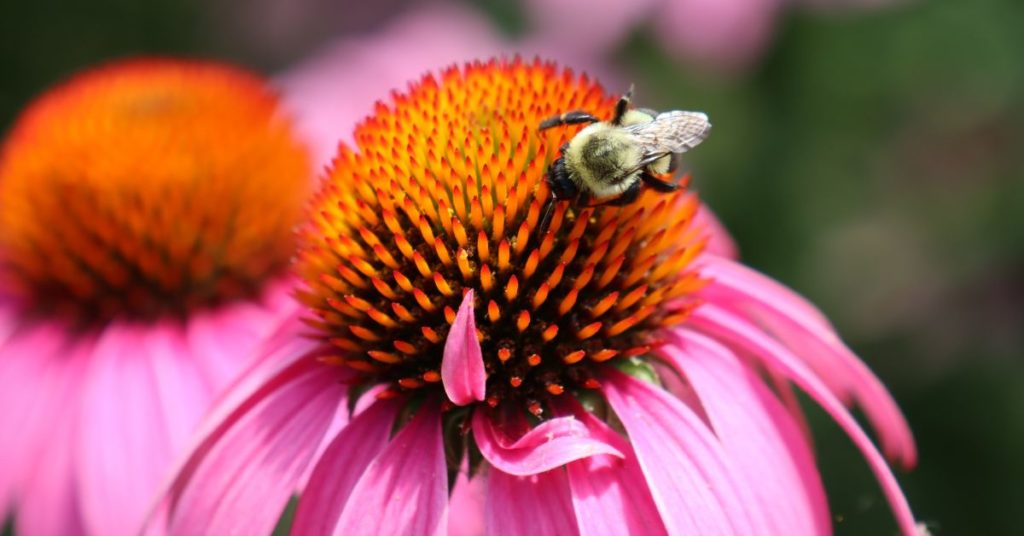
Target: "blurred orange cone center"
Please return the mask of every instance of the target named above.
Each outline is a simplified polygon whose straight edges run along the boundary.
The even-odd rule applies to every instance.
[[[0,292],[16,297],[31,312],[72,316],[78,322],[102,321],[116,317],[149,318],[253,295],[267,278],[285,267],[292,250],[292,226],[299,219],[309,183],[308,158],[279,110],[276,97],[256,78],[231,68],[205,63],[154,60],[117,63],[76,77],[42,96],[17,121],[0,154]]]

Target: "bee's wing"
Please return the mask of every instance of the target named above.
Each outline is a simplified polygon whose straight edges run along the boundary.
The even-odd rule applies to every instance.
[[[668,111],[658,115],[653,121],[624,127],[643,147],[645,156],[659,155],[650,161],[654,161],[668,153],[679,153],[686,152],[702,142],[710,133],[711,125],[705,113],[682,111]]]

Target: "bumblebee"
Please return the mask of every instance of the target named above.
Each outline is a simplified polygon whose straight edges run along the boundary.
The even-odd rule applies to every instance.
[[[703,141],[710,134],[711,126],[705,113],[676,110],[660,113],[647,109],[630,107],[633,87],[617,102],[612,120],[605,122],[584,111],[573,111],[546,119],[539,124],[539,131],[563,125],[590,123],[560,148],[561,156],[550,165],[546,179],[551,193],[539,230],[545,232],[555,202],[572,201],[583,206],[612,205],[627,205],[637,199],[644,185],[661,192],[672,192],[678,188],[678,184],[661,180],[658,175],[675,170],[678,155],[691,149]]]

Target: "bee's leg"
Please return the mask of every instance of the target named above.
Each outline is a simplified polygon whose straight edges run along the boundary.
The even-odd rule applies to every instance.
[[[554,127],[564,125],[568,125],[584,123],[591,123],[600,121],[600,119],[582,110],[578,110],[565,113],[561,115],[549,117],[541,122],[538,129],[543,130]]]
[[[614,115],[611,123],[615,125],[621,125],[621,121],[623,117],[628,110],[634,89],[634,86],[631,84],[628,91],[623,95],[620,98],[616,105]]]
[[[631,204],[637,200],[642,190],[643,182],[639,181],[636,181],[629,186],[622,194],[607,203],[612,206],[623,206]]]
[[[645,171],[640,174],[641,181],[657,191],[666,193],[676,191],[678,188],[678,184],[664,181],[652,175],[649,172]]]
[[[666,172],[674,174],[681,164],[682,158],[681,153],[672,153],[670,156],[670,164]]]

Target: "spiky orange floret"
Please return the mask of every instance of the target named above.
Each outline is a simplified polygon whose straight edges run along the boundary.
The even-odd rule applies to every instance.
[[[151,59],[116,63],[81,74],[41,96],[16,121],[0,156],[0,291],[18,296],[33,312],[71,314],[78,322],[104,320],[117,316],[146,318],[252,295],[265,279],[286,266],[293,248],[292,228],[300,218],[310,182],[308,156],[280,111],[278,100],[261,79],[231,67],[203,62]]]
[[[318,317],[310,320],[339,351],[340,361],[375,381],[390,382],[392,392],[436,386],[445,337],[466,289],[474,288],[476,321],[488,375],[488,404],[495,405],[511,397],[536,410],[545,397],[561,395],[566,389],[597,386],[592,369],[619,357],[647,351],[659,326],[681,321],[693,304],[688,297],[703,283],[686,267],[703,246],[702,230],[689,225],[698,203],[694,195],[645,193],[631,206],[588,208],[559,204],[546,235],[537,230],[541,209],[549,194],[544,178],[560,148],[580,127],[537,131],[538,123],[550,116],[578,108],[609,118],[616,100],[587,78],[540,62],[524,63],[517,60],[448,68],[438,79],[428,75],[403,94],[393,94],[393,105],[378,104],[374,114],[355,129],[356,148],[343,145],[321,190],[315,197],[309,222],[302,231],[298,267],[309,286],[302,296]]]

